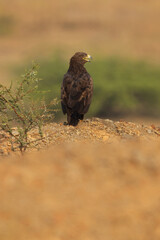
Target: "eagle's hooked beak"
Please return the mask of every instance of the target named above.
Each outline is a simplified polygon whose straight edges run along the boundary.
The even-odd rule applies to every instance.
[[[86,62],[90,62],[92,60],[92,56],[91,55],[87,55],[87,56],[83,58]]]

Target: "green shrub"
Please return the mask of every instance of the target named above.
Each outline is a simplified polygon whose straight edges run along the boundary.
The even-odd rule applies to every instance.
[[[98,58],[94,57],[94,61],[86,64],[86,68],[92,77],[94,82],[94,91],[93,100],[89,111],[88,116],[111,117],[115,115],[131,114],[142,115],[146,114],[152,116],[160,116],[160,68],[143,62],[122,59],[114,57],[106,58]],[[64,73],[68,70],[69,61],[65,61],[61,58],[54,56],[50,59],[41,61],[41,68],[38,75],[43,78],[39,85],[39,90],[44,92],[39,94],[45,96],[47,102],[51,101],[55,96],[60,100],[60,89]],[[63,116],[61,112],[59,112],[56,116],[60,118]]]
[[[10,134],[11,138],[10,137],[11,142],[12,150],[19,148],[21,152],[25,151],[27,147],[31,145],[32,142],[29,140],[28,135],[29,131],[34,128],[38,128],[40,138],[35,141],[40,140],[43,136],[42,127],[43,123],[47,120],[54,117],[53,111],[46,105],[44,100],[37,100],[37,101],[33,98],[37,93],[38,84],[40,80],[37,76],[38,72],[38,64],[33,64],[32,68],[26,71],[21,80],[17,84],[15,89],[12,84],[8,88],[0,84],[0,128],[6,132]],[[52,101],[52,106],[56,105],[55,99],[53,103]],[[14,130],[16,125],[16,131]]]
[[[91,114],[101,116],[105,116],[117,114],[121,115],[130,113],[137,114],[160,115],[160,111],[159,107],[160,101],[160,68],[152,66],[146,63],[126,60],[115,58],[108,58],[98,60],[94,62],[88,66],[88,70],[91,74],[94,80],[94,84],[95,92],[92,106],[91,110]]]

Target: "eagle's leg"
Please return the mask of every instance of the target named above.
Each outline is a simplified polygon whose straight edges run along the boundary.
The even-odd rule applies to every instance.
[[[77,126],[79,121],[79,114],[75,112],[73,113],[72,114],[68,116],[67,121],[68,119],[68,124],[73,126]]]
[[[79,119],[82,120],[84,119],[84,114],[79,114]]]
[[[70,114],[69,114],[67,114],[67,121],[70,126],[71,116]]]

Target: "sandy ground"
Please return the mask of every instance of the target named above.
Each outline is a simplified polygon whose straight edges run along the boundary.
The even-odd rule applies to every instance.
[[[27,153],[23,156],[15,154],[9,157],[1,156],[0,167],[0,239],[7,240],[21,239],[22,240],[39,240],[43,239],[52,240],[70,239],[85,240],[97,239],[102,240],[143,240],[160,239],[160,157],[160,139],[158,133],[158,128],[130,123],[108,121],[105,128],[105,120],[93,119],[88,127],[87,122],[81,124],[76,128],[56,124],[55,128],[60,129],[63,136],[63,142],[59,134],[59,144],[52,143],[52,146],[46,147],[37,152],[33,152]],[[91,136],[85,139],[87,141],[82,141],[82,136]],[[106,131],[106,135],[102,135],[102,131]],[[115,131],[113,126],[117,126]],[[135,133],[139,132],[139,136]]]

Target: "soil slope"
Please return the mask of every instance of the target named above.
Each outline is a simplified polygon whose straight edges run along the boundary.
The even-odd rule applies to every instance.
[[[160,240],[160,190],[160,151],[159,128],[154,126],[145,126],[138,124],[128,122],[114,122],[109,120],[93,119],[80,123],[77,128],[54,123],[44,127],[45,138],[36,146],[40,151],[31,151],[22,156],[16,153],[11,156],[1,156],[0,167],[0,239],[7,240],[17,239],[26,240],[40,240],[44,239],[51,240],[98,240],[148,240],[152,239],[156,240]],[[1,147],[3,142],[3,148],[4,153],[9,153],[9,148],[6,147],[9,140],[4,134],[1,138]],[[36,129],[30,135],[31,138],[36,138]]]
[[[37,129],[30,131],[29,136],[29,141],[31,142],[30,146],[27,151],[32,151],[36,149],[39,150],[43,148],[49,147],[51,145],[56,145],[66,143],[78,142],[79,143],[94,143],[98,142],[107,143],[111,143],[116,140],[117,142],[125,140],[125,141],[132,140],[154,140],[159,139],[160,133],[160,127],[154,125],[154,124],[150,126],[141,124],[123,121],[114,121],[107,119],[91,118],[93,119],[88,119],[79,123],[77,127],[69,126],[62,123],[54,123],[48,124],[43,127],[43,138],[41,141]],[[0,131],[0,155],[7,155],[11,153],[11,137],[3,131]],[[13,134],[15,135],[19,133],[16,128],[14,128]],[[19,146],[14,144],[15,148]]]

